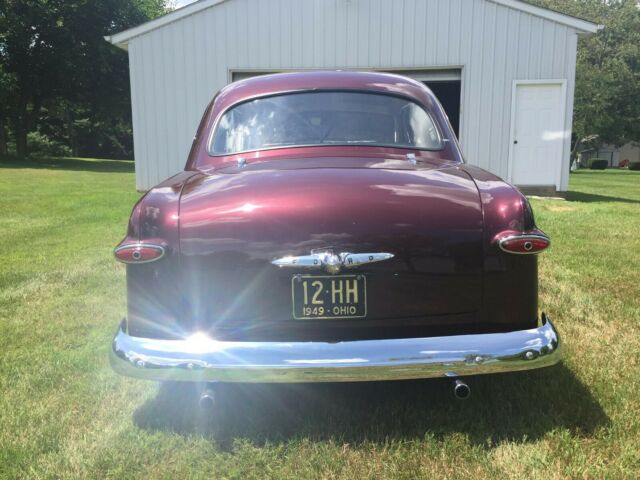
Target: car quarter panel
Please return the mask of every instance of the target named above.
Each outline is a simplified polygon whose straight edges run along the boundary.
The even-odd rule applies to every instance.
[[[190,178],[198,176],[198,172],[182,172],[163,182],[146,193],[138,202],[132,212],[128,233],[119,246],[132,242],[148,243],[162,246],[165,250],[165,255],[160,261],[148,263],[127,265],[128,332],[138,336],[169,336],[176,331],[176,323],[182,307],[179,244],[179,223],[180,195],[185,184]]]
[[[533,218],[527,206],[527,200],[517,189],[496,176],[475,166],[465,165],[464,169],[474,180],[478,189],[482,205],[484,229],[483,237],[484,249],[484,269],[482,317],[488,321],[500,325],[506,330],[516,327],[523,328],[536,326],[538,319],[538,272],[536,255],[513,255],[503,253],[495,241],[496,235],[503,231],[514,231],[521,232],[534,228]]]

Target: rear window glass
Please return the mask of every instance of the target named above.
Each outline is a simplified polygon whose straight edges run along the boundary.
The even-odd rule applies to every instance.
[[[407,99],[381,94],[354,92],[327,91],[296,93],[260,98],[237,105],[224,113],[219,122],[214,133],[210,150],[213,155],[223,155],[255,150],[296,146],[342,145],[363,145],[435,150],[442,149],[442,141],[432,118],[421,106]]]

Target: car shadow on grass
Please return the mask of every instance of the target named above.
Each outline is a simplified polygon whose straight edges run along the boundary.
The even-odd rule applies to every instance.
[[[633,198],[618,197],[580,192],[576,191],[569,191],[565,193],[564,197],[567,201],[572,202],[590,203],[597,202],[612,202],[623,203],[640,204],[640,200],[632,199]]]
[[[456,432],[467,434],[472,444],[488,446],[504,441],[525,442],[534,441],[553,429],[568,429],[574,436],[590,436],[597,428],[609,424],[609,419],[585,386],[563,364],[535,371],[472,377],[466,379],[472,390],[471,398],[466,401],[458,401],[453,398],[451,383],[446,379],[415,381],[326,384],[227,384],[218,389],[218,403],[213,413],[202,412],[197,407],[199,387],[190,384],[172,383],[162,384],[156,397],[143,404],[134,414],[134,422],[142,429],[153,431],[169,431],[187,435],[198,434],[215,440],[222,449],[230,448],[235,439],[247,439],[257,444],[285,442],[292,439],[330,440],[355,444],[365,442],[384,443],[390,440],[418,440],[426,437],[441,438]]]
[[[87,159],[81,158],[63,158],[51,157],[25,160],[9,159],[0,161],[0,168],[25,169],[42,169],[68,171],[103,172],[109,172],[114,173],[118,172],[127,173],[133,173],[135,168],[134,162],[130,160]]]

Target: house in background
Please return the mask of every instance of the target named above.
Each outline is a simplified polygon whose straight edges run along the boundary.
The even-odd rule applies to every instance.
[[[348,69],[389,71],[409,76],[428,85],[438,97],[457,132],[466,161],[493,172],[519,186],[554,191],[567,189],[568,183],[577,40],[578,35],[597,32],[598,25],[516,0],[202,0],[106,39],[129,52],[137,188],[143,191],[182,169],[202,113],[216,91],[231,82],[264,73],[316,69]]]
[[[580,152],[579,163],[581,167],[588,167],[590,161],[594,159],[604,159],[609,161],[609,167],[618,167],[620,163],[626,160],[629,162],[633,162],[640,161],[640,142],[629,142],[620,147],[617,147],[613,145],[604,145],[596,149],[588,149]]]

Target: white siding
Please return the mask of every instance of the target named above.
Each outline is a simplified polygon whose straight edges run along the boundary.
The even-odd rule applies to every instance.
[[[228,83],[234,70],[363,69],[418,69],[450,67],[462,68],[460,140],[467,161],[507,178],[511,102],[513,81],[531,79],[567,79],[566,131],[571,131],[577,31],[564,25],[485,0],[230,0],[138,36],[129,41],[137,189],[147,189],[183,168],[196,129],[203,111],[215,92]],[[562,174],[561,191],[567,188],[568,160]],[[565,140],[565,157],[569,155],[570,141]]]

